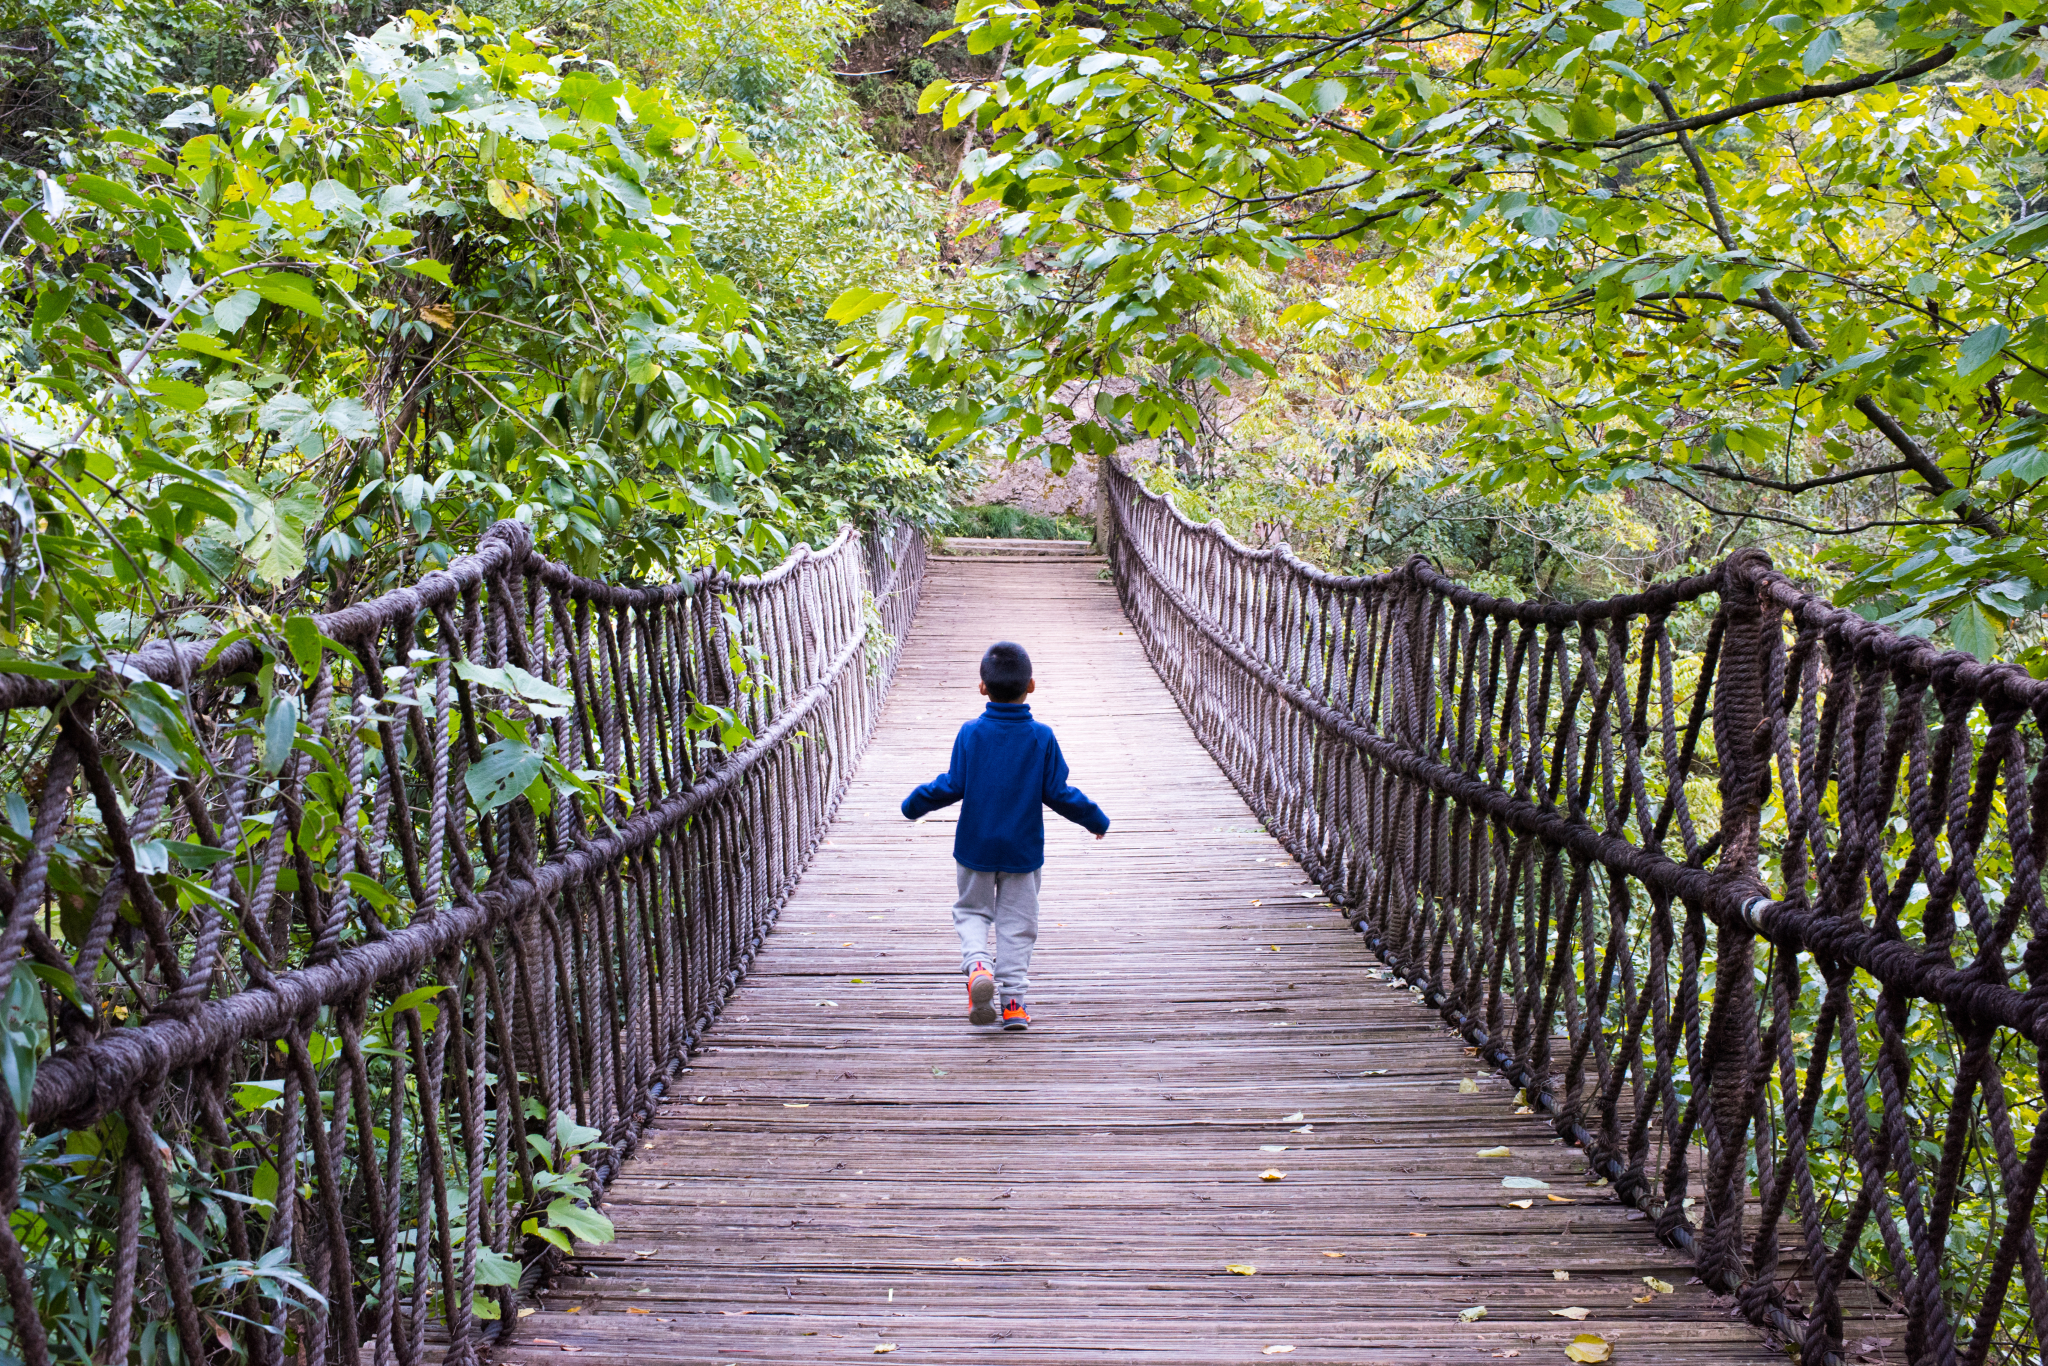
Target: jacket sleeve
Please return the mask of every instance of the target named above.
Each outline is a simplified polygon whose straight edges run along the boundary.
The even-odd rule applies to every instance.
[[[1055,737],[1048,743],[1042,796],[1044,803],[1060,815],[1097,835],[1107,833],[1111,821],[1098,805],[1068,782],[1069,769]]]
[[[948,770],[938,775],[934,780],[915,789],[902,803],[901,810],[906,819],[916,820],[929,813],[960,801],[964,793],[964,728],[962,734],[956,735]]]

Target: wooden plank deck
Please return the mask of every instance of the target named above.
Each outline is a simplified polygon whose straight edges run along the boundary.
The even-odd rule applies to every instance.
[[[1512,1091],[1385,975],[1193,739],[1132,634],[1098,560],[1061,549],[980,546],[936,561],[881,729],[833,830],[759,961],[607,1199],[619,1242],[584,1250],[496,1360],[661,1366],[852,1361],[1043,1364],[1141,1358],[1175,1366],[1274,1359],[1305,1363],[1560,1362],[1574,1333],[1600,1332],[1619,1363],[1782,1362],[1629,1213],[1536,1118],[1517,1116]],[[897,812],[903,794],[944,766],[955,727],[976,711],[975,662],[995,638],[1023,641],[1037,664],[1036,713],[1058,731],[1078,785],[1105,806],[1115,826],[1103,843],[1051,815],[1030,1034],[968,1027],[950,917],[952,811],[911,826]],[[1547,1193],[1503,1189],[1509,1174],[1549,1181]],[[1678,1287],[1640,1305],[1646,1276]],[[1592,1311],[1582,1324],[1552,1314],[1573,1305]]]

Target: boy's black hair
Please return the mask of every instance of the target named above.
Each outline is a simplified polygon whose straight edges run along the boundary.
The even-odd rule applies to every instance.
[[[1032,680],[1032,667],[1030,659],[1023,647],[1012,642],[999,641],[988,648],[981,660],[979,668],[980,679],[986,685],[990,699],[997,702],[1014,703],[1025,697],[1026,685]]]

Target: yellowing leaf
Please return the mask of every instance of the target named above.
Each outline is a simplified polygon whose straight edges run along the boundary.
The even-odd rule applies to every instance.
[[[1343,1258],[1346,1254],[1341,1251],[1324,1251],[1323,1254],[1326,1258]]]
[[[784,1108],[790,1108],[794,1109],[803,1108],[809,1108],[809,1103],[784,1103]]]
[[[884,1354],[893,1352],[897,1349],[897,1345],[892,1343],[882,1343],[875,1346],[873,1350],[873,1354]]]
[[[1273,1344],[1263,1348],[1261,1354],[1269,1356],[1289,1354],[1297,1350],[1293,1344]]]
[[[1548,1311],[1550,1315],[1569,1319],[1575,1321],[1582,1321],[1590,1315],[1590,1310],[1582,1307],[1572,1306]]]
[[[652,1311],[646,1308],[633,1306],[628,1306],[624,1311],[630,1314],[651,1314]]]
[[[452,330],[456,324],[452,309],[444,303],[423,307],[419,311],[419,315],[422,320],[445,331]]]
[[[1570,1272],[1561,1269],[1552,1271],[1554,1280],[1561,1282],[1566,1282],[1570,1280]]]
[[[1576,1203],[1574,1199],[1558,1195],[1554,1193],[1548,1193],[1545,1198],[1550,1202],[1567,1204]]]
[[[493,179],[487,181],[487,197],[493,208],[508,218],[523,220],[533,211],[548,202],[550,197],[545,192],[530,184]]]
[[[1523,1199],[1514,1201],[1507,1202],[1509,1207],[1526,1210],[1533,1206],[1533,1200],[1529,1199]]]
[[[1230,1273],[1243,1276],[1251,1276],[1256,1274],[1256,1266],[1249,1264],[1227,1264],[1224,1269]]]
[[[1276,1168],[1268,1168],[1260,1174],[1261,1181],[1275,1182],[1283,1180],[1286,1174]]]
[[[1459,1094],[1476,1094],[1479,1090],[1477,1082],[1469,1078],[1460,1080],[1458,1086]]]
[[[1654,1292],[1662,1294],[1670,1294],[1675,1292],[1672,1284],[1652,1276],[1643,1277],[1643,1282],[1647,1288]]]
[[[1499,1146],[1491,1148],[1479,1150],[1477,1156],[1483,1158],[1503,1158],[1511,1155],[1511,1150],[1506,1146]]]
[[[1565,1349],[1566,1356],[1572,1361],[1582,1363],[1603,1363],[1611,1360],[1612,1346],[1598,1334],[1577,1334]]]
[[[1468,1308],[1460,1311],[1458,1317],[1461,1322],[1469,1323],[1478,1321],[1485,1318],[1488,1312],[1485,1306],[1481,1305]]]

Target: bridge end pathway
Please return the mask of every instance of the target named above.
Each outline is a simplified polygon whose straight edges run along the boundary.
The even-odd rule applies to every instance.
[[[499,1363],[652,1366],[870,1361],[1027,1366],[1144,1359],[1174,1366],[1277,1360],[1299,1363],[1559,1362],[1575,1335],[1598,1334],[1617,1363],[1760,1363],[1784,1360],[1648,1231],[1462,1044],[1396,984],[1252,813],[1188,730],[1088,548],[981,543],[934,560],[888,709],[836,823],[758,961],[607,1195],[617,1243],[584,1248],[495,1358]],[[1116,822],[1103,843],[1051,816],[1031,1033],[1007,1034],[968,1027],[950,922],[952,811],[912,826],[897,813],[901,796],[944,766],[955,727],[978,708],[974,664],[994,638],[1024,642],[1037,664],[1036,714],[1057,729],[1076,781]],[[1867,1337],[1865,1360],[1886,1360],[1883,1324]]]

